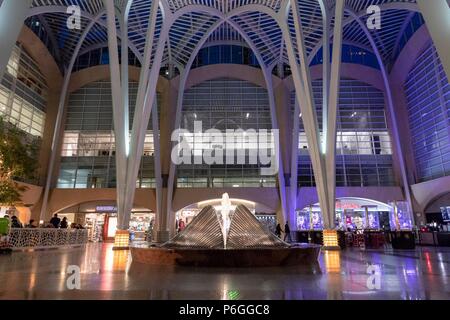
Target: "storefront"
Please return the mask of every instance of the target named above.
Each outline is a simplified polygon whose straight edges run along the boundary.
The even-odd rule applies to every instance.
[[[409,211],[405,202],[392,202],[388,204],[366,199],[356,198],[341,198],[336,201],[336,226],[344,230],[366,229],[377,230],[410,230],[412,225]],[[315,204],[298,211],[297,212],[297,230],[323,230],[323,222],[322,215],[319,204]]]
[[[69,212],[71,208],[60,213],[57,215],[62,219],[66,217],[70,226],[73,223],[81,225],[88,230],[89,241],[94,242],[113,241],[118,224],[117,209],[114,205],[99,205],[89,208],[77,207],[80,209],[75,212]],[[129,229],[132,240],[145,240],[148,234],[151,230],[154,223],[155,215],[152,211],[139,208],[132,209],[130,220]]]

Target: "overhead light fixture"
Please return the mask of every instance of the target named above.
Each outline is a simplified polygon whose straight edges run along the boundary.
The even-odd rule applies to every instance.
[[[246,119],[249,119],[250,115],[248,112],[246,115]]]

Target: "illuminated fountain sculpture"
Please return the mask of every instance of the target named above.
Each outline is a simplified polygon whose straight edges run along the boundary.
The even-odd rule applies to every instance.
[[[132,247],[131,252],[134,260],[142,263],[151,264],[197,266],[214,266],[245,267],[291,265],[310,263],[316,263],[321,246],[305,244],[291,245],[283,241],[266,228],[246,206],[238,205],[234,210],[227,193],[222,195],[221,209],[210,206],[205,207],[201,211],[183,231],[177,234],[174,238],[158,247]]]
[[[221,227],[223,238],[224,245],[224,249],[228,248],[227,247],[227,239],[231,224],[231,218],[230,216],[232,208],[231,207],[231,201],[230,201],[228,193],[224,193],[222,197],[221,208]]]

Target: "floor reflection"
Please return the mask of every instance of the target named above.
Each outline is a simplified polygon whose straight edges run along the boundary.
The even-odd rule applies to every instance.
[[[340,258],[341,252],[337,251],[325,251],[323,254],[324,259],[325,263],[325,268],[327,273],[340,273],[341,271],[341,265]]]
[[[113,251],[110,244],[90,244],[85,248],[29,252],[20,252],[7,256],[0,256],[0,299],[221,299],[225,300],[266,299],[400,299],[408,300],[437,299],[450,299],[449,263],[450,259],[450,248],[419,248],[414,251],[367,251],[361,250],[323,251],[317,264],[310,267],[254,268],[250,269],[202,268],[148,266],[132,262],[128,251]],[[80,266],[81,290],[67,290],[67,268],[70,264]],[[380,277],[380,288],[373,290],[368,287],[368,271],[371,266],[376,266]]]

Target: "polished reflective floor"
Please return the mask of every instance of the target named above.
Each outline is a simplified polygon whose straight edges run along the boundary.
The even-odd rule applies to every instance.
[[[128,251],[112,251],[110,244],[90,244],[83,248],[25,252],[16,252],[10,255],[0,255],[0,299],[353,299],[450,299],[450,248],[419,247],[415,251],[371,250],[348,249],[340,252],[336,251],[322,252],[318,263],[315,267],[263,268],[249,269],[173,268],[141,265],[132,262]],[[80,266],[80,290],[69,290],[67,284],[74,283],[67,272],[67,268],[72,265]],[[367,274],[379,270],[379,276]]]

